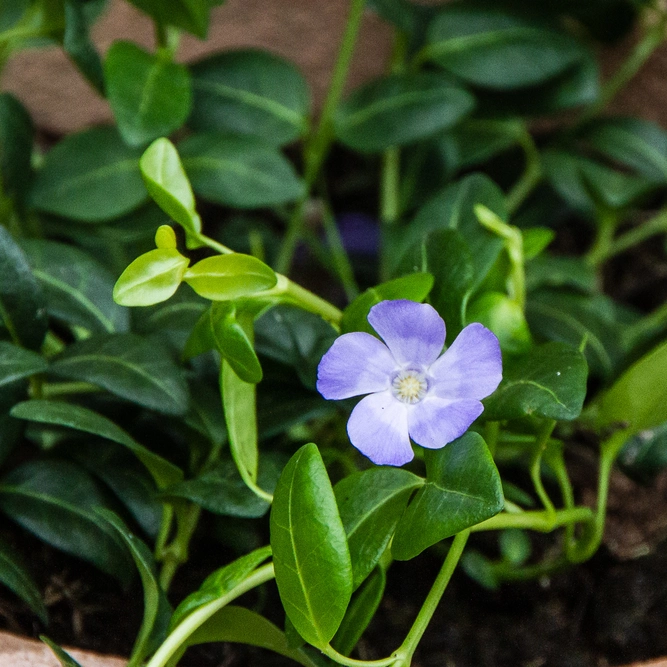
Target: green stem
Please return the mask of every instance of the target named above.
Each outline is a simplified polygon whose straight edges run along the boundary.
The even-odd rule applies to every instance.
[[[359,289],[355,279],[351,263],[343,244],[334,216],[328,204],[324,208],[322,215],[322,221],[333,263],[334,268],[340,280],[347,297],[350,302],[359,295]]]
[[[304,219],[304,206],[333,140],[333,117],[342,96],[358,35],[365,5],[365,0],[351,0],[350,10],[337,59],[333,70],[332,77],[317,128],[306,143],[304,151],[305,163],[305,178],[307,192],[303,199],[296,205],[288,224],[288,228],[276,263],[276,270],[285,274],[289,273],[295,251],[301,236]]]
[[[524,127],[519,139],[519,142],[525,154],[525,168],[521,176],[508,193],[506,198],[507,208],[510,215],[516,212],[520,206],[541,180],[542,176],[542,167],[539,152],[531,135]]]
[[[600,263],[658,234],[667,233],[667,211],[660,211],[656,216],[619,236],[608,244],[608,246],[598,253],[597,262]]]
[[[626,343],[631,347],[652,336],[663,330],[667,325],[667,301],[634,324],[626,331],[625,338]]]
[[[524,581],[531,580],[545,575],[549,575],[567,568],[570,564],[565,558],[559,557],[557,559],[519,567],[511,564],[501,563],[494,565],[493,570],[493,574],[498,580],[507,581]]]
[[[321,648],[323,654],[338,663],[347,667],[387,667],[397,662],[399,658],[394,656],[383,659],[369,661],[353,659],[339,653],[332,647],[329,645],[322,649]]]
[[[511,513],[503,512],[473,527],[471,532],[477,532],[491,530],[503,530],[511,528],[517,528],[534,530],[538,532],[551,532],[557,528],[573,523],[593,521],[594,513],[589,507],[576,507],[572,509],[558,510],[554,513],[545,510],[535,511],[527,511],[519,513]]]
[[[190,504],[182,508],[176,510],[177,523],[178,527],[174,540],[163,551],[163,565],[160,572],[159,581],[161,588],[166,592],[169,588],[174,575],[179,567],[188,560],[189,543],[197,526],[201,513],[201,506]]]
[[[442,567],[408,634],[401,646],[394,654],[399,660],[398,664],[402,667],[409,667],[411,659],[437,607],[459,561],[470,533],[469,529],[460,532],[455,536]]]
[[[61,383],[44,383],[41,387],[41,398],[55,398],[72,394],[88,393],[92,393],[101,391],[100,387],[86,382],[63,382]]]
[[[598,266],[609,254],[610,250],[613,245],[614,237],[618,221],[618,213],[609,209],[604,208],[598,210],[596,236],[592,246],[585,257],[586,261],[593,266]]]
[[[556,424],[556,420],[546,420],[539,432],[530,466],[530,475],[536,492],[546,511],[552,515],[555,514],[556,510],[544,487],[541,476],[541,463],[543,454],[547,446],[550,437]]]
[[[240,584],[227,593],[211,603],[206,604],[194,611],[181,622],[171,633],[150,660],[146,667],[164,667],[170,659],[195,631],[213,615],[232,601],[250,590],[274,578],[273,562],[257,569]]]
[[[559,450],[550,454],[548,463],[554,472],[556,476],[561,492],[563,503],[566,510],[570,510],[574,509],[574,494],[563,456],[562,447]],[[565,552],[569,560],[574,544],[574,523],[569,523],[565,525]]]
[[[654,24],[648,28],[643,38],[639,41],[630,55],[603,86],[600,96],[597,101],[590,106],[584,111],[577,124],[582,124],[597,116],[638,72],[657,47],[664,41],[665,31],[665,26],[667,22],[667,13],[660,11]]]

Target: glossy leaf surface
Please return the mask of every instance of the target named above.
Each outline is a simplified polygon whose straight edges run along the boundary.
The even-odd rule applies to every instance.
[[[48,365],[41,355],[4,341],[0,341],[0,387],[30,376],[39,373],[47,371]]]

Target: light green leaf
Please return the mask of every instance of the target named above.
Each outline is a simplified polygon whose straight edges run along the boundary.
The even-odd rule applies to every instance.
[[[306,641],[319,648],[325,647],[334,636],[345,614],[352,592],[352,571],[345,533],[328,476],[316,445],[311,443],[300,448],[284,469],[275,493],[271,514],[271,545],[273,550],[276,582],[285,611],[298,632]]]
[[[52,364],[50,372],[57,376],[90,383],[101,387],[127,400],[167,414],[183,414],[187,411],[189,398],[186,384],[181,369],[174,364],[168,352],[155,341],[142,338],[135,334],[110,334],[95,336],[71,345]]]
[[[425,450],[427,472],[426,484],[419,490],[398,523],[392,544],[392,555],[398,560],[410,560],[432,545],[465,529],[475,525],[495,515],[503,509],[504,501],[500,477],[492,457],[482,437],[474,432],[469,432],[438,450]]]
[[[295,201],[302,197],[306,188],[290,163],[273,147],[258,140],[240,136],[212,134],[200,134],[188,138],[179,145],[185,169],[192,183],[193,189],[204,198],[214,203],[243,209],[268,207]]]
[[[152,452],[137,442],[126,432],[109,419],[87,408],[73,404],[57,401],[41,399],[19,402],[11,411],[13,417],[41,423],[63,426],[102,437],[119,444],[131,451],[146,468],[152,476],[158,488],[165,488],[182,480],[183,472],[176,466],[160,456]]]
[[[186,232],[201,232],[201,220],[196,211],[196,204],[190,183],[185,172],[176,148],[167,138],[160,138],[153,142],[146,150],[140,159],[140,168],[147,189],[150,195],[161,208],[174,220],[184,228]]]
[[[218,131],[253,136],[276,145],[288,143],[303,135],[307,128],[309,108],[309,95],[308,86],[303,76],[293,64],[265,51],[249,50],[238,50],[215,54],[192,65],[194,104],[188,124],[196,131]]]
[[[57,658],[62,667],[82,667],[77,661],[72,658],[69,654],[47,637],[44,635],[40,635],[40,640],[48,646]]]
[[[128,266],[118,279],[113,290],[113,298],[116,303],[123,306],[149,306],[168,300],[176,291],[180,285],[189,264],[189,259],[180,254],[177,249],[159,248],[141,255]]]
[[[115,41],[108,50],[104,65],[104,73],[107,96],[117,122],[120,134],[128,144],[136,146],[145,144],[154,139],[171,133],[183,125],[190,111],[192,94],[189,72],[184,65],[172,62],[163,53],[150,54],[133,43],[124,41]]]
[[[23,240],[22,246],[33,269],[33,274],[40,284],[47,298],[47,310],[50,315],[71,325],[82,327],[90,331],[111,333],[128,331],[129,327],[129,313],[114,302],[112,296],[114,281],[113,275],[87,253],[75,247],[48,240]]]
[[[38,210],[89,223],[101,222],[118,217],[129,212],[147,200],[147,194],[139,170],[140,149],[130,148],[124,143],[113,127],[99,127],[68,136],[47,153],[42,167],[37,173],[32,192],[32,204]]]
[[[558,420],[572,420],[580,414],[586,392],[587,366],[584,356],[578,349],[564,343],[552,342],[532,349],[528,354],[506,363],[503,373],[504,377],[496,391],[484,401],[486,419],[491,420],[515,419],[528,415],[533,415]]]
[[[259,260],[249,255],[236,253],[225,255],[218,255],[201,260],[187,270],[184,279],[199,295],[212,300],[231,300],[270,289],[276,285],[277,277],[271,268]]]
[[[0,387],[35,374],[44,372],[48,369],[48,365],[41,355],[14,345],[5,341],[0,341]]]

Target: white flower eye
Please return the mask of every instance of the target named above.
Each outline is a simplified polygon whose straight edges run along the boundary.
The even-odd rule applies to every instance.
[[[422,400],[426,394],[428,388],[428,384],[425,374],[415,370],[402,370],[394,378],[392,382],[392,394],[399,400],[408,404],[414,404]]]

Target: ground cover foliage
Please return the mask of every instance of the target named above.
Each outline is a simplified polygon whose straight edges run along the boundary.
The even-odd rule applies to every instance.
[[[606,106],[664,40],[667,14],[661,3],[608,0],[556,3],[456,1],[427,7],[402,0],[353,0],[323,110],[313,115],[307,81],[294,65],[268,52],[241,49],[217,54],[184,66],[176,56],[182,31],[205,38],[215,0],[130,0],[155,21],[156,48],[149,51],[121,39],[101,58],[89,38],[90,27],[105,5],[98,0],[11,0],[0,7],[0,66],[20,49],[58,43],[113,109],[115,125],[84,129],[47,147],[19,99],[0,92],[0,583],[25,606],[64,666],[77,665],[48,637],[50,619],[40,573],[27,564],[31,552],[55,549],[83,562],[102,592],[143,589],[143,616],[110,618],[123,632],[129,666],[172,667],[203,643],[259,646],[262,664],[406,666],[456,656],[457,634],[445,648],[429,636],[429,624],[458,564],[453,589],[493,590],[495,609],[502,609],[502,591],[561,572],[583,572],[603,541],[608,506],[631,514],[632,494],[615,496],[609,485],[619,465],[632,480],[651,485],[667,463],[667,307],[658,277],[665,264],[667,132],[644,119],[609,116]],[[380,391],[372,387],[325,400],[317,390],[318,367],[335,342],[381,335],[397,360],[390,333],[373,330],[374,313],[404,302],[445,322],[448,350],[482,325],[495,334],[502,354],[502,380],[482,394],[484,411],[450,442],[414,444],[414,460],[403,467],[375,466],[352,447],[345,428],[357,395]],[[375,11],[394,28],[394,48],[388,74],[342,95],[363,12]],[[408,366],[387,390],[407,415],[436,384]],[[389,601],[412,591],[395,645],[374,640],[373,617],[391,618]],[[618,70],[601,82],[599,49],[636,29],[638,41]],[[475,348],[458,359],[459,388],[483,373]],[[426,334],[416,322],[395,322],[396,341],[418,347]],[[517,664],[516,659],[490,649],[475,664]],[[361,359],[345,382],[370,373]],[[467,611],[461,625],[475,627],[475,614]]]

